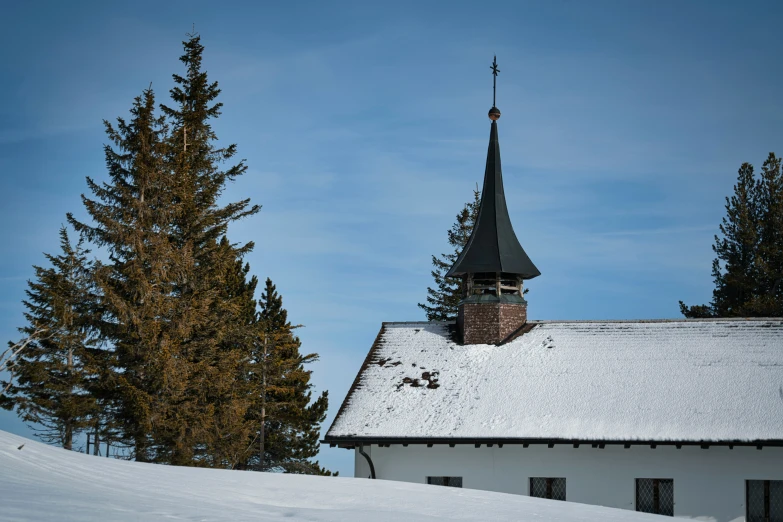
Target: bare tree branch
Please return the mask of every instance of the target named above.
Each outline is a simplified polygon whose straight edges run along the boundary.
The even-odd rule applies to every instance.
[[[13,371],[17,357],[33,342],[51,337],[53,332],[48,335],[43,335],[51,331],[46,327],[38,327],[27,337],[10,346],[0,354],[0,370],[7,370],[10,375],[9,380],[0,392],[2,395],[10,389],[12,385],[14,373]]]

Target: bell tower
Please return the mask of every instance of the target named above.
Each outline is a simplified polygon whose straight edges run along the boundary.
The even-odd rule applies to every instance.
[[[459,257],[446,276],[462,279],[463,296],[458,309],[458,328],[463,344],[500,344],[527,322],[527,303],[523,296],[523,281],[537,277],[540,273],[523,249],[514,232],[508,213],[503,185],[497,123],[501,114],[495,104],[496,80],[499,72],[495,58],[491,67],[493,75],[493,105],[488,114],[491,124],[490,137],[480,206],[477,219],[470,237]]]

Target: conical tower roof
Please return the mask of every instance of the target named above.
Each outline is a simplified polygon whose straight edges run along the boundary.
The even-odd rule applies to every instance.
[[[451,278],[467,274],[486,273],[500,273],[517,275],[524,279],[531,279],[541,274],[530,259],[520,244],[514,232],[508,213],[503,184],[499,143],[498,138],[497,123],[500,113],[494,105],[490,113],[492,122],[480,208],[475,226],[465,247],[455,263],[446,275]]]

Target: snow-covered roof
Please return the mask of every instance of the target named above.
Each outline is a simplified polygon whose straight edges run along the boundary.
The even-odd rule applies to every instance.
[[[532,329],[505,345],[459,345],[452,340],[447,323],[385,323],[325,439],[330,443],[398,439],[442,439],[541,440],[651,442],[783,442],[783,319],[618,321],[546,321],[532,323]]]

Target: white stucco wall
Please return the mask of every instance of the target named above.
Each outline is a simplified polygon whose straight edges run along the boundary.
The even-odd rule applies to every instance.
[[[395,445],[389,447],[364,447],[373,460],[378,479],[425,483],[427,476],[463,476],[463,487],[525,495],[529,493],[529,477],[566,477],[567,501],[635,510],[635,478],[670,478],[674,480],[674,514],[678,517],[715,522],[737,522],[745,520],[745,480],[783,480],[783,448],[717,447],[703,449],[697,446],[683,446],[681,450],[673,446],[636,446],[626,449],[622,446],[606,446],[604,450],[583,445],[578,448],[562,445],[550,449],[545,445],[534,445],[524,448],[520,445],[507,445],[503,447],[443,446],[412,445],[407,447]],[[369,467],[364,458],[355,449],[355,477],[369,477]]]

